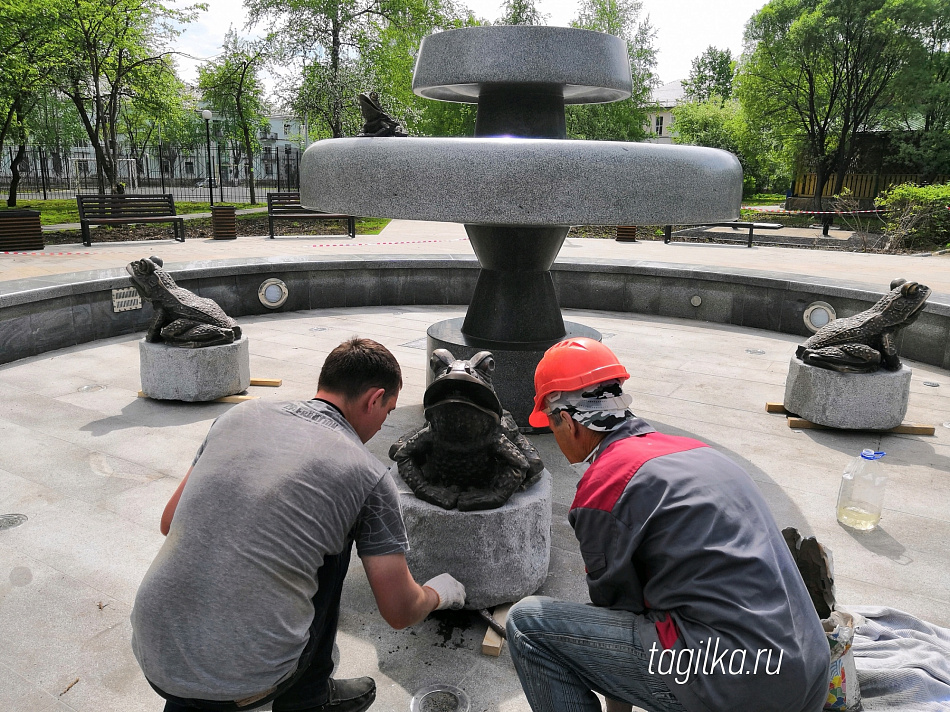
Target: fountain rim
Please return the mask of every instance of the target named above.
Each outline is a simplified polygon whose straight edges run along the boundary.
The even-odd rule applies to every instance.
[[[327,139],[310,145],[301,161],[301,205],[325,212],[407,219],[515,226],[700,224],[738,219],[742,190],[742,169],[735,155],[715,148],[638,143],[509,137],[448,138],[392,137]]]

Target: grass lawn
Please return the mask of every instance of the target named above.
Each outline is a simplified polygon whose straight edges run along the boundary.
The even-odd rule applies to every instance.
[[[75,223],[79,221],[78,207],[75,199],[52,199],[48,200],[18,200],[16,208],[7,208],[5,204],[0,206],[0,210],[20,210],[24,209],[37,210],[41,212],[41,225],[51,225],[65,223]],[[209,203],[176,201],[175,205],[177,214],[181,215],[200,212],[210,212]],[[258,207],[266,207],[266,203],[255,206],[248,203],[229,203],[223,204],[232,205],[239,209]]]
[[[783,194],[756,194],[742,199],[742,205],[750,206],[769,205],[775,205],[784,203],[786,196]]]

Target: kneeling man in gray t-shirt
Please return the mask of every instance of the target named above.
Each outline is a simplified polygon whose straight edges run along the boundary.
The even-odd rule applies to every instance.
[[[385,468],[364,446],[395,407],[402,380],[398,362],[386,348],[372,340],[355,338],[334,349],[325,360],[314,400],[297,402],[247,401],[215,420],[190,469],[165,509],[160,526],[167,538],[139,588],[132,613],[133,650],[149,683],[166,701],[165,712],[249,710],[272,702],[274,712],[361,712],[373,703],[376,691],[373,679],[335,680],[330,678],[342,586],[354,541],[382,617],[396,629],[415,624],[437,609],[462,607],[465,588],[447,573],[420,585],[410,576],[405,557],[408,545],[395,485]]]

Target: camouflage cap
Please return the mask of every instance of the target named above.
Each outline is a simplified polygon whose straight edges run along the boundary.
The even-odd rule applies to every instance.
[[[550,393],[546,398],[546,412],[550,414],[560,411],[566,412],[573,420],[590,429],[601,432],[612,432],[627,420],[636,417],[629,407],[633,398],[622,391],[621,380],[615,379],[574,391]]]

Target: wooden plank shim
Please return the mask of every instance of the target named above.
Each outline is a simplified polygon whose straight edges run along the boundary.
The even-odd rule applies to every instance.
[[[795,415],[788,412],[782,403],[766,402],[766,411],[769,413],[779,413],[788,415],[787,422],[790,428],[805,429],[834,429],[821,425],[817,424]],[[925,424],[905,422],[896,427],[882,432],[901,434],[928,435],[931,436],[935,435],[935,426]]]
[[[496,657],[500,656],[504,641],[499,634],[488,626],[482,645],[481,652],[486,655]],[[495,607],[493,611],[492,616],[497,623],[502,626],[506,625],[507,616],[512,604],[502,604]]]
[[[233,395],[220,398],[211,402],[231,403],[242,402],[244,401],[258,398],[258,396],[242,395]],[[149,397],[144,392],[140,390],[137,395],[141,398]]]
[[[259,386],[278,387],[282,385],[282,379],[266,378],[250,378],[250,386]]]
[[[905,434],[926,435],[933,436],[935,433],[935,426],[916,423],[902,423],[901,425],[880,432],[899,434]],[[803,429],[834,429],[827,426],[817,424],[800,417],[791,415],[786,419],[790,428]]]

